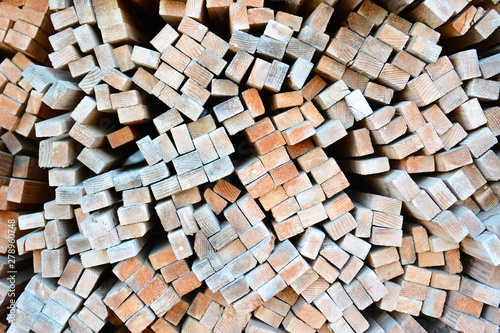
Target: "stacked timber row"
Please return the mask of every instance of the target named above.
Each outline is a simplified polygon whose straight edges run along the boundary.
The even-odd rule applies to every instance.
[[[16,3],[0,2],[0,86],[0,248],[0,312],[3,319],[0,330],[5,331],[8,326],[5,318],[16,300],[33,275],[33,256],[40,255],[40,251],[27,254],[22,250],[18,252],[16,248],[16,240],[28,232],[21,230],[18,222],[19,216],[27,213],[41,210],[44,203],[54,197],[54,191],[48,184],[47,170],[38,168],[38,140],[35,135],[35,123],[59,115],[41,102],[42,95],[34,89],[22,75],[22,71],[32,64],[46,63],[48,53],[52,50],[48,37],[55,32],[50,21],[48,3],[36,1],[20,1]],[[35,242],[43,240],[43,230],[37,238],[33,238]]]
[[[1,218],[0,237],[0,310],[5,317],[8,306],[15,301],[15,294],[19,295],[33,274],[31,255],[22,256],[16,249],[16,240],[26,233],[20,230],[17,222],[20,215],[30,211],[42,209],[44,201],[54,194],[47,181],[47,171],[38,168],[37,149],[37,143],[34,139],[34,125],[38,118],[40,108],[35,105],[36,93],[31,94],[32,88],[22,77],[22,70],[32,63],[28,58],[21,53],[17,53],[13,57],[4,59],[0,64],[1,85],[0,104],[0,117],[2,124],[0,156],[0,214]],[[16,276],[15,280],[8,280],[15,271]],[[46,199],[41,195],[45,193]],[[6,330],[6,325],[1,327]]]
[[[11,121],[2,121],[6,160],[21,157],[23,149],[8,148],[12,137],[23,148],[16,119],[33,118],[24,136],[40,141],[38,148],[30,150],[47,177],[38,181],[39,168],[25,167],[30,175],[16,191],[9,183],[5,189],[9,210],[32,209],[18,215],[17,251],[35,272],[16,301],[8,332],[96,332],[108,330],[138,332],[277,332],[424,332],[439,322],[455,330],[467,332],[497,332],[500,324],[500,204],[500,163],[496,138],[500,133],[498,32],[500,8],[496,1],[454,2],[442,0],[406,1],[285,1],[281,6],[263,1],[185,1],[51,0],[37,3],[51,21],[34,30],[47,33],[48,45],[10,23],[2,47],[22,51],[0,65],[7,82],[2,95],[15,100],[11,89],[25,90],[26,98],[15,111],[0,103]],[[21,14],[32,9],[36,1],[9,1],[0,4],[7,20],[24,22]],[[10,32],[44,47],[47,60],[8,38]],[[18,67],[16,81],[10,80],[11,63]],[[39,115],[28,110],[32,98]],[[16,177],[9,167],[4,176]]]

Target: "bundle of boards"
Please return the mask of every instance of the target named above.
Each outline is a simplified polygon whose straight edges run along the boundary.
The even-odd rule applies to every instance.
[[[497,0],[237,0],[7,0],[0,2],[0,267],[0,329],[10,333],[97,332],[346,332],[432,332],[438,325],[453,331],[477,333],[500,331],[500,151],[497,138],[500,133],[500,5]]]

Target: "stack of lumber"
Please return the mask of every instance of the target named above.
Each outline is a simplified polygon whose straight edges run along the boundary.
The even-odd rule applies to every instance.
[[[31,65],[46,62],[48,54],[52,49],[48,37],[55,32],[50,19],[48,2],[33,0],[29,1],[10,1],[0,2],[0,50],[2,54],[0,64],[0,210],[0,311],[3,321],[0,325],[2,332],[7,329],[5,318],[14,307],[14,302],[33,276],[33,257],[40,256],[43,242],[43,229],[39,229],[30,238],[26,249],[16,247],[16,241],[26,234],[18,223],[21,215],[42,209],[44,203],[54,197],[54,190],[49,186],[47,170],[38,167],[38,141],[35,135],[35,124],[45,119],[53,117],[58,114],[42,103],[42,94],[34,89],[22,75],[22,71]],[[37,221],[46,221],[41,212],[35,216]],[[44,223],[38,226],[43,227]]]
[[[48,44],[48,37],[36,26],[27,22],[31,19],[43,19],[48,8],[37,8],[35,0],[25,4],[21,9],[4,2],[0,3],[0,19],[5,26],[0,45],[1,49],[6,52],[0,63],[0,218],[0,312],[3,319],[13,307],[15,301],[33,275],[33,257],[41,254],[40,240],[43,242],[43,230],[39,229],[30,240],[28,251],[22,250],[18,251],[16,241],[26,234],[18,223],[20,215],[43,209],[44,203],[54,197],[54,190],[48,185],[48,171],[38,167],[38,142],[35,136],[35,126],[37,122],[52,117],[56,114],[42,103],[40,94],[22,76],[22,71],[32,64],[37,63],[37,59],[29,59],[26,55],[32,56],[29,50],[23,50],[13,42],[21,40],[12,36],[28,28],[38,36],[36,40],[26,36],[24,38],[31,40],[30,45],[38,45],[37,41]],[[48,17],[43,20],[46,27],[52,26]],[[43,213],[37,213],[37,219],[45,221]],[[6,321],[0,325],[0,330],[7,330]],[[12,43],[11,48],[5,43]]]
[[[30,57],[40,63],[44,63],[52,49],[48,37],[52,35],[55,31],[50,20],[49,4],[47,1],[29,0],[15,1],[4,1],[0,3],[0,50],[6,54],[12,55],[18,51]]]
[[[287,1],[159,1],[116,0],[16,1],[0,2],[0,16],[7,18],[2,51],[18,53],[0,63],[3,80],[1,100],[2,153],[2,215],[17,221],[16,247],[26,273],[17,277],[16,303],[9,312],[7,332],[84,332],[115,331],[146,332],[427,332],[438,322],[460,332],[497,332],[500,325],[500,168],[499,47],[500,5],[495,1],[405,0]],[[43,18],[28,31],[25,15],[36,9]],[[0,235],[6,245],[11,239]]]

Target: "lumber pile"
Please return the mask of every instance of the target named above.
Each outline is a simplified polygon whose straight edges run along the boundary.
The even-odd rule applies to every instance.
[[[497,137],[500,133],[498,34],[500,30],[500,5],[495,1],[408,0],[284,1],[261,1],[12,0],[0,2],[1,50],[8,56],[0,63],[1,191],[1,255],[17,245],[15,289],[7,278],[10,256],[2,256],[0,300],[7,332],[300,332],[426,332],[439,323],[459,332],[497,332],[500,325],[500,160]]]
[[[36,123],[54,116],[58,114],[42,103],[43,94],[35,90],[22,75],[23,70],[32,65],[45,61],[50,47],[48,36],[54,31],[48,15],[48,5],[37,1],[28,1],[19,6],[5,2],[0,3],[1,38],[0,47],[2,54],[0,65],[0,222],[0,312],[3,319],[0,328],[3,332],[8,328],[5,318],[14,307],[14,303],[32,277],[35,258],[40,257],[44,244],[43,227],[46,221],[43,212],[35,213],[31,221],[37,230],[31,234],[27,245],[16,246],[16,241],[24,240],[27,233],[19,223],[20,216],[27,213],[42,210],[45,203],[54,198],[54,190],[49,186],[47,170],[39,168],[38,141],[35,134]]]

